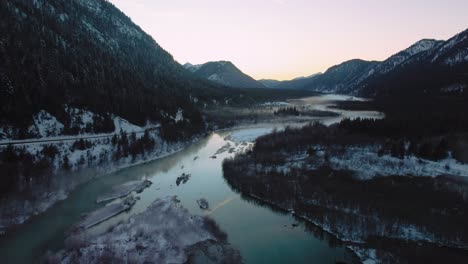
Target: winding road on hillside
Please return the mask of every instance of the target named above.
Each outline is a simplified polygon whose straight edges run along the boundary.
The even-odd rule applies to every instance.
[[[111,133],[101,134],[82,135],[68,136],[50,137],[44,138],[28,139],[14,140],[10,140],[0,141],[0,146],[15,145],[41,144],[46,143],[53,143],[73,141],[84,139],[88,140],[89,139],[95,139],[110,138],[116,134],[119,134],[116,132]],[[159,127],[152,127],[148,128],[138,131],[133,131],[137,134],[142,134],[148,131],[153,131],[159,129]]]

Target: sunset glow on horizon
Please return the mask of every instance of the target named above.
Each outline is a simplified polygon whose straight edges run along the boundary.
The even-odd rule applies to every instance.
[[[424,38],[447,39],[468,28],[468,0],[416,0],[412,1],[394,0],[269,0],[175,0],[171,1],[155,0],[110,0],[146,32],[150,35],[181,64],[188,62],[198,64],[210,61],[227,60],[231,61],[245,73],[257,79],[273,79],[284,80],[325,71],[329,67],[350,59],[382,60]]]

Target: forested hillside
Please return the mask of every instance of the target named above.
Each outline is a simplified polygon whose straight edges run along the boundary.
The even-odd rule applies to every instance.
[[[94,112],[109,120],[109,115],[114,114],[122,117],[137,125],[144,125],[147,120],[175,126],[173,119],[180,108],[183,112],[185,125],[179,121],[178,128],[193,133],[203,128],[201,113],[193,106],[193,101],[202,102],[210,95],[210,102],[218,94],[209,94],[215,90],[212,85],[196,79],[188,73],[164,50],[126,16],[109,2],[102,0],[33,0],[13,0],[0,2],[1,28],[0,45],[0,124],[15,137],[27,137],[33,115],[42,110],[49,112],[65,125],[65,132],[70,123],[69,117],[65,111],[65,105]],[[113,131],[112,123],[101,131]]]

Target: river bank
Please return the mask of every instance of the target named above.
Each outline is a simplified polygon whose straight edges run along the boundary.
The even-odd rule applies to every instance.
[[[362,121],[358,120],[354,123],[347,121],[331,126],[313,124],[298,128],[290,128],[257,138],[253,150],[223,161],[224,176],[232,188],[243,195],[255,198],[305,219],[330,233],[359,255],[363,262],[392,263],[418,263],[428,261],[462,263],[468,261],[468,230],[465,224],[468,214],[468,165],[451,156],[442,138],[435,138],[437,149],[427,141],[407,143],[402,139],[388,138],[381,136],[371,136],[368,125],[364,134],[352,131],[349,127]]]
[[[113,161],[111,157],[107,157],[108,163],[99,164],[99,166],[93,165],[89,168],[78,168],[73,171],[64,171],[58,167],[51,175],[51,181],[46,184],[35,184],[31,192],[24,194],[20,192],[9,196],[0,200],[0,237],[6,235],[30,219],[31,217],[40,215],[57,203],[66,199],[72,191],[80,185],[85,183],[97,177],[101,177],[129,167],[136,166],[172,155],[181,151],[190,145],[200,140],[203,136],[199,136],[189,141],[169,144],[158,139],[158,143],[161,147],[136,159],[129,157]],[[96,144],[96,148],[101,148],[102,146]],[[109,151],[107,155],[112,155]]]

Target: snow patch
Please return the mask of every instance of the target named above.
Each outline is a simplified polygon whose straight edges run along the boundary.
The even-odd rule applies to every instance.
[[[252,129],[249,129],[241,130],[231,133],[226,139],[231,140],[238,143],[249,142],[254,142],[258,137],[271,133],[273,130],[273,128],[256,128]]]
[[[75,108],[71,108],[67,106],[65,110],[69,115],[71,119],[71,127],[76,127],[80,129],[80,131],[82,131],[86,129],[86,127],[91,126],[94,124],[94,120],[95,114],[92,112],[85,110]]]
[[[448,93],[456,92],[463,93],[466,87],[466,84],[456,83],[443,88],[441,88],[441,92]]]
[[[468,62],[468,47],[457,52],[456,54],[445,59],[444,63],[451,66],[456,65],[463,62]]]
[[[355,246],[349,246],[347,247],[351,250],[359,257],[363,264],[374,264],[381,263],[378,258],[376,249],[370,249],[362,248]]]
[[[44,138],[44,137],[57,136],[62,134],[65,126],[61,123],[53,116],[49,113],[43,110],[40,111],[40,112],[33,116],[33,125],[28,129],[30,133],[38,136]]]
[[[286,102],[266,102],[262,104],[259,105],[262,106],[270,107],[273,106],[288,106],[292,105]]]
[[[435,47],[438,43],[437,41],[433,40],[424,39],[424,40],[419,41],[407,49],[405,51],[411,56],[431,49]]]
[[[355,172],[357,176],[363,179],[369,179],[378,176],[429,176],[434,177],[446,174],[449,174],[468,177],[468,164],[463,164],[451,158],[440,161],[433,161],[421,159],[413,156],[401,159],[387,155],[379,157],[376,151],[364,148],[347,148],[344,154],[330,157],[331,166],[335,169],[344,170],[350,170]]]
[[[184,120],[183,111],[183,110],[179,108],[177,112],[174,121],[175,119],[175,122],[183,121]]]
[[[0,126],[0,142],[8,139],[14,137],[15,133],[16,135],[15,129],[11,126],[6,125],[4,126]]]
[[[128,121],[124,119],[117,116],[117,117],[114,118],[115,133],[119,133],[122,131],[128,133],[136,132],[140,132],[143,131],[143,128],[132,124]]]
[[[222,77],[217,74],[214,74],[210,75],[207,79],[211,81],[226,85],[227,84]]]
[[[467,36],[465,35],[461,35],[464,33],[460,33],[451,39],[447,42],[441,47],[433,58],[431,62],[434,62],[448,50],[452,48],[459,43],[465,40]]]
[[[148,208],[145,212],[131,217],[128,221],[116,225],[111,232],[107,232],[103,234],[94,235],[79,233],[69,238],[69,241],[84,240],[80,244],[79,254],[74,251],[70,254],[64,254],[61,263],[92,263],[107,253],[115,259],[127,260],[131,259],[138,263],[142,263],[149,260],[155,263],[186,263],[188,259],[186,250],[188,247],[207,240],[217,240],[215,236],[209,228],[204,217],[191,215],[186,208],[181,207],[176,197],[166,197],[168,198],[155,200]]]

